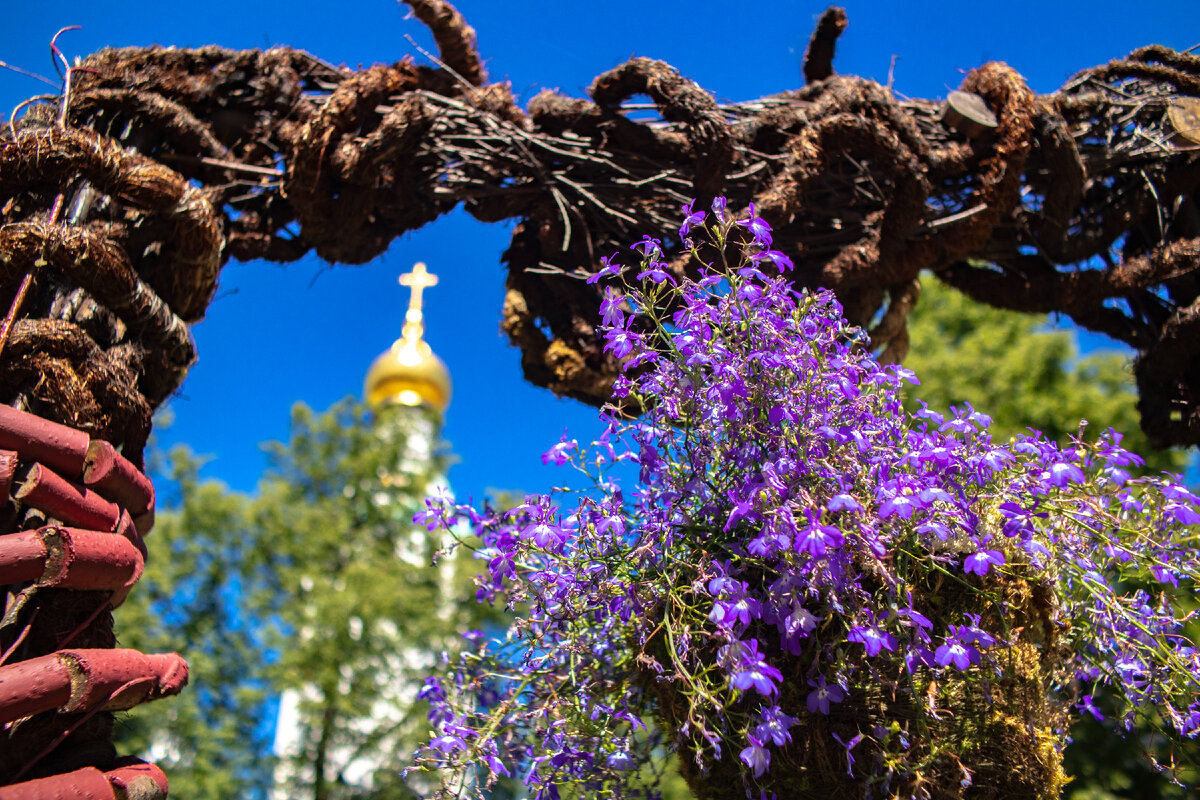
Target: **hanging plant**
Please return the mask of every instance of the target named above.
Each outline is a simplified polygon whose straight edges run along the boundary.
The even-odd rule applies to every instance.
[[[625,271],[613,256],[591,280],[607,281],[602,308],[605,348],[624,364],[602,434],[587,447],[565,436],[543,459],[578,469],[586,488],[530,496],[514,509],[481,511],[432,498],[417,519],[433,529],[467,519],[483,542],[479,597],[515,609],[519,618],[504,637],[476,636],[476,647],[425,687],[436,733],[418,757],[422,767],[445,770],[447,794],[485,786],[497,775],[519,774],[538,798],[557,798],[566,786],[585,796],[642,796],[654,787],[650,765],[676,749],[682,773],[697,797],[1056,797],[1066,780],[1060,758],[1070,711],[1095,711],[1090,695],[1102,684],[1121,697],[1126,718],[1153,710],[1185,737],[1200,730],[1200,657],[1185,633],[1177,592],[1199,575],[1197,499],[1174,478],[1132,479],[1125,468],[1139,461],[1111,430],[1062,448],[1036,434],[998,443],[988,434],[989,417],[967,406],[946,417],[925,408],[911,415],[902,408],[901,386],[915,375],[872,359],[865,334],[847,324],[832,294],[795,292],[780,275],[792,266],[753,207],[737,218],[718,197],[709,214],[687,205],[679,236],[701,269],[687,277],[665,263],[661,241],[647,237],[633,246],[641,265]],[[632,420],[617,409],[645,409]]]

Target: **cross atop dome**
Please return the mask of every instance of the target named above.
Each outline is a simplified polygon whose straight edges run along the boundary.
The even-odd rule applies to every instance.
[[[399,276],[400,285],[408,287],[411,292],[403,334],[404,339],[420,340],[424,332],[423,317],[423,290],[438,284],[438,276],[428,271],[426,266],[422,261],[414,264],[412,272],[404,273]]]
[[[416,262],[411,272],[399,275],[399,284],[410,289],[410,297],[401,336],[391,347],[377,358],[369,369],[364,386],[364,398],[370,407],[377,410],[390,405],[415,406],[429,406],[443,415],[450,401],[451,383],[447,368],[424,340],[423,291],[438,284],[438,276],[429,271],[424,263]]]

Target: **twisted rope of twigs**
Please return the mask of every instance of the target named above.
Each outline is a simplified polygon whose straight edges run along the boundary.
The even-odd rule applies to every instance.
[[[145,549],[141,536],[153,522],[153,491],[140,469],[153,409],[175,390],[197,355],[187,322],[200,318],[215,288],[224,243],[223,222],[204,193],[177,172],[136,149],[145,134],[126,123],[89,129],[72,125],[73,80],[82,69],[69,67],[58,107],[33,106],[19,124],[0,129],[0,355],[0,382],[8,408],[0,416],[0,584],[4,584],[5,603],[0,631],[0,797],[166,797],[166,777],[154,766],[117,759],[111,741],[112,711],[178,691],[186,680],[186,665],[177,655],[150,656],[116,648],[110,607],[119,604],[141,573]]]
[[[604,401],[616,369],[595,337],[599,288],[581,282],[604,257],[648,233],[672,229],[686,200],[724,194],[734,206],[755,205],[774,227],[776,246],[795,260],[797,284],[833,288],[887,359],[901,359],[908,348],[904,319],[917,300],[917,275],[928,269],[977,300],[1021,311],[1056,312],[1135,347],[1144,426],[1160,444],[1200,442],[1196,271],[1200,237],[1198,137],[1172,123],[1172,111],[1200,97],[1200,58],[1153,46],[1080,74],[1053,95],[1037,96],[1005,64],[987,64],[970,73],[962,86],[993,117],[972,130],[939,101],[900,101],[878,83],[832,74],[833,43],[846,22],[834,9],[819,24],[806,64],[807,87],[746,103],[723,105],[664,63],[638,57],[597,78],[586,100],[543,91],[522,111],[504,84],[487,84],[470,27],[444,2],[412,2],[420,17],[434,27],[441,54],[433,68],[404,61],[353,72],[286,48],[258,51],[135,49],[106,50],[89,57],[75,78],[67,134],[25,127],[23,136],[45,154],[84,146],[85,130],[137,136],[160,167],[170,167],[183,183],[142,195],[132,214],[89,174],[107,205],[90,224],[131,253],[129,268],[184,321],[198,317],[211,294],[219,258],[294,260],[311,251],[331,261],[362,263],[381,253],[398,234],[422,226],[460,203],[480,220],[516,219],[503,324],[523,352],[526,376],[535,383],[593,402]],[[20,185],[30,192],[60,182],[78,158],[63,152]],[[168,233],[156,219],[182,204],[190,210]],[[663,244],[681,272],[688,270],[681,243],[670,237]],[[161,246],[167,234],[191,242],[190,255]],[[97,144],[91,169],[101,170],[107,151]]]

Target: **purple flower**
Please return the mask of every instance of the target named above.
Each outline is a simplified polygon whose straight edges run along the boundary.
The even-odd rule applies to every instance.
[[[796,605],[784,621],[785,631],[789,637],[799,636],[803,637],[808,635],[822,618],[814,615],[802,606]]]
[[[426,508],[415,512],[412,519],[413,523],[429,531],[433,531],[439,528],[444,518],[443,513],[441,510],[428,505]]]
[[[724,595],[731,596],[735,594],[744,592],[748,586],[745,582],[736,580],[727,576],[724,571],[728,569],[728,565],[718,565],[718,569],[723,573],[709,580],[707,586],[709,593],[715,596]]]
[[[978,652],[961,641],[955,636],[945,637],[945,643],[936,650],[935,661],[940,666],[945,667],[953,663],[958,670],[966,670],[978,656]]]
[[[620,328],[609,329],[605,334],[606,344],[603,351],[611,351],[616,358],[623,359],[632,353],[635,345],[640,344],[641,338],[638,334]]]
[[[1122,434],[1110,428],[1101,435],[1101,443],[1107,443],[1100,452],[1100,456],[1114,466],[1145,465],[1144,459],[1120,447],[1120,443],[1123,438]]]
[[[771,228],[769,224],[756,214],[755,204],[751,202],[748,209],[748,215],[746,219],[737,220],[738,224],[748,229],[757,243],[768,246],[772,243]]]
[[[704,221],[705,215],[705,211],[694,211],[693,208],[695,201],[694,199],[682,206],[682,210],[685,214],[685,218],[679,229],[679,235],[682,238],[687,236],[692,226],[700,224]]]
[[[761,615],[761,602],[751,597],[743,596],[734,600],[717,600],[708,618],[720,627],[732,629],[737,623],[743,626],[749,625],[752,619]]]
[[[763,742],[752,735],[748,735],[749,745],[741,751],[739,757],[745,764],[753,770],[754,777],[758,778],[768,770],[770,761],[770,752],[764,747]]]
[[[1072,482],[1079,484],[1084,483],[1085,479],[1084,473],[1077,465],[1063,462],[1052,464],[1047,473],[1049,483],[1058,488],[1063,488]]]
[[[968,420],[956,417],[944,423],[938,428],[939,432],[953,431],[957,433],[964,434],[973,432],[975,429]]]
[[[899,614],[909,619],[912,624],[921,629],[930,630],[933,628],[933,623],[924,615],[910,607],[900,609]],[[908,601],[911,602],[911,596]]]
[[[757,640],[751,639],[741,645],[736,670],[733,674],[730,682],[733,687],[741,691],[746,691],[752,688],[761,695],[772,697],[778,692],[775,682],[782,680],[782,674],[778,669],[766,663],[764,655],[757,650]]]
[[[980,575],[986,575],[990,567],[994,565],[1002,565],[1006,563],[1006,559],[1004,555],[1001,551],[993,550],[984,550],[968,556],[964,560],[964,570],[968,573],[972,573]]]
[[[737,297],[742,300],[753,302],[759,301],[763,295],[763,289],[758,283],[752,282],[745,282],[737,289]]]
[[[494,753],[485,753],[484,758],[489,767],[494,774],[499,777],[509,777],[511,773],[499,758]]]
[[[622,267],[613,260],[618,255],[615,253],[611,256],[601,258],[601,269],[589,276],[586,281],[589,284],[593,284],[605,277],[615,276],[621,274]]]
[[[934,652],[925,647],[918,646],[916,647],[911,647],[905,655],[905,666],[911,672],[915,671],[919,666],[930,667],[935,665]]]
[[[660,240],[653,238],[648,235],[644,235],[642,239],[630,247],[631,250],[640,251],[643,256],[652,258],[662,253]]]
[[[907,519],[911,518],[915,507],[915,503],[911,495],[901,493],[897,493],[885,498],[879,509],[879,516],[882,518],[887,518],[891,516],[899,516],[900,518]]]
[[[1162,486],[1162,493],[1168,500],[1186,502],[1193,505],[1200,505],[1200,497],[1199,497],[1180,484],[1168,482]]]
[[[544,522],[539,522],[526,529],[525,535],[533,540],[539,547],[551,549],[561,544],[565,539],[565,534],[558,528]]]
[[[943,542],[950,538],[950,532],[948,528],[935,517],[930,517],[925,520],[915,528],[916,532],[920,533],[926,536],[932,535]]]
[[[754,512],[753,500],[747,499],[735,502],[735,503],[728,516],[727,521],[723,529],[724,532],[729,532],[741,519],[749,517],[758,516]]]
[[[625,315],[621,308],[625,298],[621,293],[609,286],[605,286],[604,296],[600,304],[600,309],[602,316],[602,324],[607,327],[625,327]]]
[[[453,753],[459,750],[465,750],[469,747],[463,738],[452,735],[443,735],[433,739],[430,743],[430,747],[446,755]]]
[[[841,493],[833,496],[827,503],[826,508],[829,512],[844,511],[862,511],[862,506],[852,495]]]
[[[906,382],[916,385],[920,385],[920,382],[915,372],[898,364],[891,364],[890,367],[892,372],[899,381]]]
[[[872,657],[877,655],[884,649],[891,651],[896,650],[897,642],[894,636],[876,626],[868,626],[856,625],[851,628],[847,635],[847,641],[864,644],[866,655]]]
[[[921,419],[928,419],[934,425],[939,425],[944,421],[944,416],[937,412],[928,408],[923,401],[918,401],[923,405],[921,409],[914,412],[914,417]]]
[[[578,447],[578,443],[575,439],[568,440],[565,430],[562,439],[541,456],[542,462],[545,466],[552,462],[557,466],[561,466],[569,461],[569,457],[568,453]]]
[[[652,283],[659,284],[666,282],[674,284],[675,280],[665,271],[669,267],[666,263],[658,261],[651,261],[646,270],[638,273],[637,278],[641,280],[649,279]]]
[[[765,743],[769,741],[778,746],[782,746],[792,741],[789,729],[798,721],[785,713],[776,705],[759,709],[760,722],[755,727],[754,736]]]
[[[966,405],[968,413],[967,418],[982,430],[990,427],[993,421],[992,417],[985,413],[974,410],[969,403]]]
[[[446,695],[441,683],[437,678],[430,677],[425,680],[423,685],[417,694],[418,699],[424,700],[434,704],[440,703],[445,701]]]
[[[805,528],[797,532],[795,542],[795,550],[799,553],[807,553],[814,558],[820,558],[825,556],[829,550],[839,548],[844,542],[844,536],[836,527],[811,524]]]
[[[964,643],[970,645],[976,645],[985,648],[995,645],[995,639],[991,634],[979,627],[981,616],[973,614],[966,614],[972,624],[968,626],[949,626],[951,631]]]
[[[737,274],[741,277],[746,278],[752,278],[759,282],[765,283],[768,279],[766,275],[758,269],[755,265],[751,264],[737,270]],[[761,293],[761,286],[755,286],[755,291]]]
[[[1168,583],[1177,588],[1179,585],[1179,577],[1174,570],[1169,567],[1161,565],[1156,565],[1151,568],[1152,574],[1157,581],[1161,583]]]
[[[1006,536],[1015,537],[1033,533],[1035,529],[1034,520],[1038,518],[1044,518],[1048,515],[1043,512],[1035,513],[1031,510],[1027,510],[1012,502],[1005,502],[998,506],[999,512],[1006,520],[1002,530]]]
[[[853,737],[849,742],[845,742],[835,731],[830,733],[836,741],[844,747],[847,757],[847,775],[853,777],[852,768],[855,762],[852,752],[855,747],[863,740],[864,736],[861,732]]]
[[[840,703],[844,698],[844,693],[838,685],[828,685],[824,676],[820,675],[815,682],[810,680],[809,685],[815,687],[813,691],[809,693],[806,699],[807,708],[812,713],[820,713],[828,716],[831,703]]]
[[[726,219],[727,200],[722,195],[714,198],[711,204],[711,209],[720,221],[724,222]]]
[[[794,266],[792,259],[780,251],[774,250],[768,250],[755,254],[752,258],[755,262],[770,261],[781,272],[790,271]]]
[[[1103,721],[1105,717],[1101,711],[1094,705],[1092,695],[1085,695],[1080,700],[1078,704],[1079,709],[1092,715],[1095,719]]]
[[[953,498],[944,490],[935,486],[928,486],[923,488],[918,492],[917,496],[922,508],[926,508],[932,505],[934,501],[939,500],[948,503],[953,503]]]
[[[1200,514],[1195,507],[1189,504],[1181,502],[1168,502],[1164,507],[1164,512],[1177,522],[1181,524],[1188,525],[1200,523]]]
[[[779,531],[764,528],[761,534],[747,543],[747,549],[750,554],[760,558],[766,558],[789,548],[791,541],[789,534]]]
[[[979,459],[984,464],[990,468],[993,472],[998,472],[1004,469],[1007,464],[1014,460],[1013,454],[1003,447],[989,448]]]

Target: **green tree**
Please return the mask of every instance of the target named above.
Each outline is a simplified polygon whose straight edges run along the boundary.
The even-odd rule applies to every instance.
[[[261,616],[269,620],[268,641],[280,656],[271,669],[272,681],[299,710],[295,749],[281,766],[289,796],[328,800],[359,797],[386,798],[415,796],[394,778],[427,729],[426,712],[415,696],[440,651],[453,647],[467,629],[484,623],[471,596],[469,561],[449,559],[430,569],[438,550],[447,545],[411,522],[436,476],[443,473],[447,462],[437,443],[435,421],[416,409],[391,408],[372,424],[362,407],[345,401],[320,415],[301,405],[294,408],[290,441],[267,446],[272,465],[256,500],[253,524],[266,545],[259,552],[270,585],[257,604]]]
[[[1078,432],[1080,420],[1088,420],[1088,434],[1094,437],[1109,426],[1126,435],[1122,445],[1147,459],[1146,471],[1183,471],[1188,457],[1182,450],[1154,450],[1139,426],[1135,392],[1126,356],[1116,351],[1099,351],[1081,357],[1073,332],[1050,329],[1049,317],[997,309],[976,303],[927,276],[923,281],[923,295],[908,321],[911,349],[903,364],[915,372],[922,383],[908,392],[939,412],[966,402],[993,417],[993,435],[1005,439],[1033,428],[1062,443]]]
[[[188,658],[191,682],[187,691],[148,712],[144,706],[119,717],[116,734],[121,751],[148,753],[168,772],[173,796],[203,800],[234,797],[264,797],[271,779],[270,746],[261,721],[271,693],[266,672],[267,650],[251,623],[248,595],[253,576],[249,560],[257,545],[249,518],[251,499],[213,481],[198,480],[199,461],[184,447],[172,451],[168,474],[180,492],[177,500],[158,503],[172,506],[160,515],[149,540],[151,554],[139,584],[117,612],[121,644],[148,652],[178,651]]]
[[[434,418],[417,409],[386,409],[374,420],[363,407],[347,399],[322,414],[297,404],[288,441],[266,444],[271,466],[254,497],[232,492],[219,483],[198,481],[196,460],[184,451],[171,455],[182,500],[161,515],[151,543],[155,551],[143,582],[120,613],[128,644],[149,649],[177,649],[190,659],[193,686],[167,713],[130,717],[123,726],[126,748],[154,752],[170,771],[174,795],[197,799],[266,795],[274,783],[277,795],[318,800],[411,798],[418,795],[398,777],[427,729],[424,706],[415,696],[441,650],[454,648],[468,629],[487,625],[494,612],[473,602],[472,562],[463,551],[429,568],[442,542],[411,521],[436,477],[443,474],[448,460]],[[276,761],[263,721],[280,695],[290,728],[280,731],[291,747]]]

